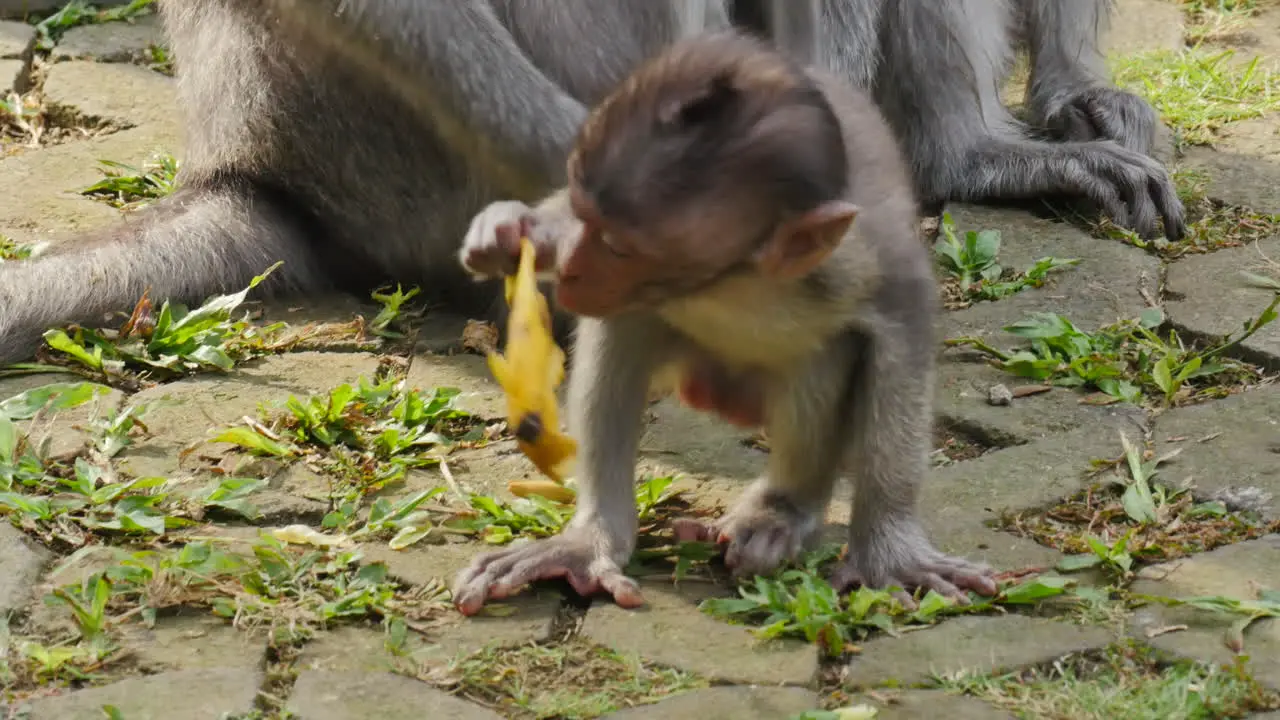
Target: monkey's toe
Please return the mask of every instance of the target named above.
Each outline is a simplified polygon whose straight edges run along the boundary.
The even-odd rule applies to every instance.
[[[916,603],[908,592],[918,590],[926,592],[932,591],[947,597],[962,605],[970,604],[965,590],[985,596],[993,596],[999,591],[990,567],[934,552],[931,557],[926,557],[902,564],[893,570],[876,572],[864,569],[860,558],[849,556],[837,567],[832,576],[831,583],[839,592],[847,592],[861,587],[902,588],[892,595],[907,609],[915,609]]]
[[[558,536],[505,549],[479,557],[456,577],[453,593],[454,606],[464,615],[474,615],[490,599],[504,599],[520,592],[525,586],[538,581],[565,579],[583,598],[606,592],[622,607],[633,608],[643,604],[643,598],[635,581],[625,575],[619,566],[609,558],[598,556],[590,539],[562,534]]]

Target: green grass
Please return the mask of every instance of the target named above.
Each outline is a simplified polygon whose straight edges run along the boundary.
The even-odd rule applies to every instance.
[[[959,309],[978,301],[1003,299],[1026,289],[1042,287],[1046,283],[1051,272],[1077,264],[1080,260],[1049,257],[1038,259],[1031,267],[1019,272],[998,263],[998,256],[1001,244],[1001,233],[997,230],[967,231],[960,233],[956,229],[950,213],[945,213],[939,227],[939,233],[933,248],[936,262],[945,277],[942,288],[944,301],[949,309]]]
[[[1010,374],[1060,387],[1071,387],[1095,391],[1098,395],[1088,400],[1096,405],[1123,402],[1139,404],[1153,401],[1164,408],[1213,398],[1262,379],[1261,369],[1227,356],[1231,350],[1276,319],[1280,300],[1280,293],[1255,317],[1245,322],[1240,331],[1206,347],[1185,343],[1172,328],[1165,336],[1158,332],[1166,320],[1160,308],[1150,308],[1137,319],[1124,320],[1091,332],[1080,328],[1060,314],[1039,312],[1002,329],[1027,341],[1022,347],[1006,352],[977,337],[949,338],[944,343],[950,347],[970,347],[990,357],[992,365]]]
[[[99,160],[104,179],[80,190],[80,194],[90,196],[122,210],[136,210],[146,206],[155,200],[168,195],[174,190],[176,177],[180,164],[179,160],[169,153],[157,153],[140,168],[110,160]]]
[[[0,263],[8,261],[13,261],[29,259],[36,252],[36,246],[29,244],[17,242],[6,236],[0,234]]]
[[[36,27],[37,37],[36,49],[45,52],[53,50],[61,36],[68,30],[76,26],[117,21],[126,21],[153,12],[154,0],[132,0],[126,5],[109,7],[101,9],[85,0],[71,0],[60,9],[46,16],[32,19]]]
[[[1182,9],[1185,21],[1184,37],[1188,45],[1228,41],[1247,28],[1247,21],[1258,13],[1260,6],[1275,0],[1193,0],[1174,0]]]
[[[523,720],[561,719],[568,720],[594,718],[623,708],[655,702],[673,694],[709,686],[708,681],[682,670],[667,668],[575,639],[559,645],[527,644],[512,648],[488,648],[456,661],[450,669],[456,692],[472,701],[495,709],[505,717]]]
[[[1257,57],[1247,64],[1232,62],[1234,50],[1211,51],[1201,46],[1177,51],[1160,50],[1118,58],[1112,64],[1117,85],[1145,96],[1172,130],[1179,145],[1210,145],[1220,137],[1220,132],[1227,124],[1260,117],[1280,108],[1280,77],[1266,68]]]
[[[1279,706],[1276,695],[1260,686],[1248,673],[1243,664],[1218,667],[1184,662],[1164,666],[1141,649],[1113,645],[1097,657],[1075,657],[1046,667],[1000,675],[966,676],[942,679],[943,686],[950,691],[967,693],[1006,709],[1027,720],[1223,720],[1246,717],[1253,713]]]

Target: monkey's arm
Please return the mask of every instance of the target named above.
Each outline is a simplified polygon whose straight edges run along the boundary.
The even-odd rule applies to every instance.
[[[1101,46],[1112,10],[1112,0],[1025,0],[1024,20],[1032,67],[1028,89],[1028,103],[1035,124],[1043,126],[1062,139],[1080,141],[1108,138],[1136,152],[1150,153],[1154,143],[1157,117],[1151,106],[1142,98],[1114,87],[1110,80]]]
[[[650,379],[673,343],[668,329],[650,315],[632,314],[603,320],[579,319],[568,392],[569,428],[579,442],[576,513],[568,526],[557,536],[482,556],[459,574],[454,585],[454,601],[466,615],[478,611],[487,598],[503,598],[517,591],[521,586],[539,580],[565,578],[583,597],[605,591],[620,605],[633,608],[643,602],[638,586],[622,570],[635,548],[637,525],[634,482],[634,468]]]
[[[563,181],[565,157],[580,124],[588,110],[541,72],[516,44],[488,3],[477,0],[271,0],[280,22],[351,61],[367,66],[371,76],[382,76],[440,128],[452,145],[469,152],[485,167],[497,173],[509,192],[525,197]]]

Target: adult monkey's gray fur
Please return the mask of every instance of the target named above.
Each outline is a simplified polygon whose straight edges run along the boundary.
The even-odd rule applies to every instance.
[[[455,258],[471,217],[495,198],[536,199],[563,181],[565,153],[586,110],[634,65],[679,35],[728,23],[725,0],[380,0],[162,0],[159,8],[176,60],[186,140],[178,191],[147,210],[30,262],[0,264],[0,362],[30,356],[44,328],[69,321],[96,322],[107,312],[127,310],[148,287],[152,297],[197,302],[210,294],[237,289],[276,260],[286,261],[268,285],[277,291],[313,291],[335,286],[364,291],[387,279],[419,284],[465,307],[493,297],[492,287],[471,285]],[[770,17],[780,44],[823,63],[858,86],[872,88],[907,150],[923,201],[1072,194],[1094,198],[1119,221],[1150,234],[1159,215],[1172,235],[1181,231],[1181,211],[1164,169],[1146,156],[1156,119],[1146,103],[1106,86],[1096,48],[1106,0],[910,0],[738,0],[744,13]],[[1027,36],[1035,58],[1033,114],[1072,142],[1038,142],[1000,106],[996,90],[1012,48],[1010,28]]]
[[[1175,240],[1185,234],[1184,211],[1166,169],[1151,157],[1158,119],[1150,105],[1138,96],[1117,89],[1110,83],[1100,47],[1114,4],[1108,0],[738,0],[738,21],[766,29],[779,28],[779,43],[813,44],[820,64],[871,93],[897,133],[910,162],[922,205],[934,210],[947,201],[1011,200],[1061,196],[1089,199],[1118,223],[1149,237],[1162,233]],[[1000,100],[999,90],[1008,77],[1015,49],[1027,49],[1031,60],[1027,123],[1016,120]],[[782,22],[777,19],[801,6],[822,15],[816,31],[792,16]]]

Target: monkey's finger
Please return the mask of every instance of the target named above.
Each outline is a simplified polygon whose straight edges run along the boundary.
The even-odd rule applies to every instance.
[[[488,597],[488,584],[487,580],[478,581],[473,579],[464,583],[456,584],[453,591],[453,603],[462,615],[469,616],[476,614],[483,606]]]
[[[743,565],[746,546],[751,540],[755,532],[749,527],[745,527],[729,535],[724,561],[726,566],[734,571],[735,575],[739,574],[738,569]],[[717,538],[717,542],[723,542],[722,538]],[[722,537],[726,534],[722,532]]]
[[[953,574],[951,578],[954,584],[964,589],[972,591],[984,596],[990,597],[996,595],[999,589],[995,579],[988,574],[989,570],[983,568],[975,570]]]
[[[772,526],[753,532],[739,553],[735,573],[744,575],[767,574],[783,562],[789,554],[792,534],[789,528],[781,526]]]
[[[945,596],[952,597],[963,595],[960,589],[939,574],[930,570],[925,569],[908,574],[904,587],[918,587],[927,591],[931,590]]]
[[[1099,138],[1099,129],[1094,123],[1091,114],[1085,109],[1070,103],[1065,105],[1051,117],[1048,123],[1050,127],[1061,139],[1069,141],[1090,141]]]
[[[1167,182],[1165,178],[1158,177],[1151,179],[1148,183],[1151,195],[1155,200],[1159,210],[1166,238],[1171,242],[1179,242],[1185,235],[1187,230],[1185,220],[1185,210],[1171,182]]]
[[[670,523],[677,542],[707,542],[712,543],[716,542],[718,531],[713,525],[694,518],[676,518]]]
[[[618,571],[609,571],[600,574],[599,584],[606,592],[612,596],[616,604],[624,608],[633,608],[642,606],[644,602],[643,596],[638,584],[635,580]]]
[[[1131,215],[1132,228],[1142,237],[1149,239],[1161,234],[1158,230],[1157,223],[1159,212],[1144,182],[1139,191],[1135,193]]]
[[[1074,163],[1067,168],[1064,185],[1075,190],[1095,204],[1100,211],[1108,216],[1118,225],[1128,228],[1128,210],[1120,195],[1115,183],[1109,178],[1110,173],[1103,168],[1082,166]],[[1110,158],[1103,157],[1099,160],[1104,164],[1109,162]],[[1093,165],[1092,161],[1087,165]]]
[[[896,590],[890,594],[898,602],[908,611],[913,611],[918,609],[918,605],[912,595],[902,590]],[[902,584],[894,582],[893,584]]]

